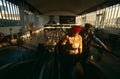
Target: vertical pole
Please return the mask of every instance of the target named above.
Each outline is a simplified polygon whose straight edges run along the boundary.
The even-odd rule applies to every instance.
[[[20,18],[20,22],[22,34],[25,34],[25,30],[24,21],[24,8],[22,4],[24,3],[20,2],[19,8]]]

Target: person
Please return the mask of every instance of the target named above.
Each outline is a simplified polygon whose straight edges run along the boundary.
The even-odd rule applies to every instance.
[[[30,23],[29,25],[30,37],[32,37],[34,28],[33,27],[33,23]]]
[[[70,29],[68,34],[66,35],[64,36],[66,37],[63,37],[61,42],[64,52],[64,54],[81,54],[82,52],[82,38],[79,34],[79,32],[80,32],[82,28],[79,26],[72,26],[71,29]]]
[[[4,36],[4,35],[1,31],[0,33],[0,42],[3,40]]]
[[[110,51],[106,45],[98,38],[97,38],[92,30],[94,28],[92,24],[88,23],[85,23],[85,25],[83,29],[80,33],[81,37],[82,35],[83,41],[83,48],[82,59],[84,64],[87,60],[89,56],[90,50],[91,44],[92,46],[92,41],[98,43],[93,45],[95,45],[95,46],[104,48],[105,50]]]
[[[72,26],[68,33],[60,40],[58,49],[60,57],[62,70],[62,77],[64,77],[64,79],[71,79],[71,78],[75,79],[75,77],[78,78],[78,77],[83,75],[83,71],[82,66],[80,63],[77,62],[80,62],[80,57],[82,53],[82,45],[83,47],[82,42],[82,38],[80,34],[79,36],[79,34],[82,29],[82,27],[78,26],[74,25],[76,26]],[[76,75],[75,73],[76,71],[77,73]],[[74,71],[74,75],[73,74]]]

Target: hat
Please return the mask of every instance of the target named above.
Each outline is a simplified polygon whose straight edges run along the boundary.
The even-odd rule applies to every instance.
[[[94,26],[89,23],[85,23],[85,28],[88,29],[92,27]]]
[[[75,25],[71,27],[71,31],[75,33],[79,32],[83,29],[82,28],[81,26],[77,26]]]

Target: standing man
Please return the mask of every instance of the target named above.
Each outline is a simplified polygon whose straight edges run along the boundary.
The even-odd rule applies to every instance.
[[[84,72],[80,61],[80,58],[82,54],[82,45],[83,47],[82,43],[82,39],[81,35],[78,34],[81,32],[82,28],[81,26],[77,26],[75,25],[71,27],[72,28],[68,30],[70,31],[59,41],[57,48],[59,49],[57,49],[59,54],[60,60],[61,66],[60,64],[61,68],[61,72],[62,72],[61,74],[63,78],[64,79],[75,79],[74,77],[78,78],[77,79],[83,76]],[[77,72],[74,72],[75,71]]]
[[[90,49],[90,47],[92,43],[91,42],[93,41],[97,43],[96,47],[97,46],[101,47],[108,51],[110,51],[107,47],[100,39],[96,37],[93,31],[92,32],[93,25],[92,25],[89,23],[85,23],[84,29],[80,32],[81,37],[82,35],[83,43],[83,51],[82,56],[83,62],[84,64],[87,60],[89,55]]]

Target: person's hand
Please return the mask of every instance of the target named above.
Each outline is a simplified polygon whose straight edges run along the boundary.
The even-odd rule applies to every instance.
[[[104,46],[105,50],[109,52],[111,52],[111,50],[106,46]]]

